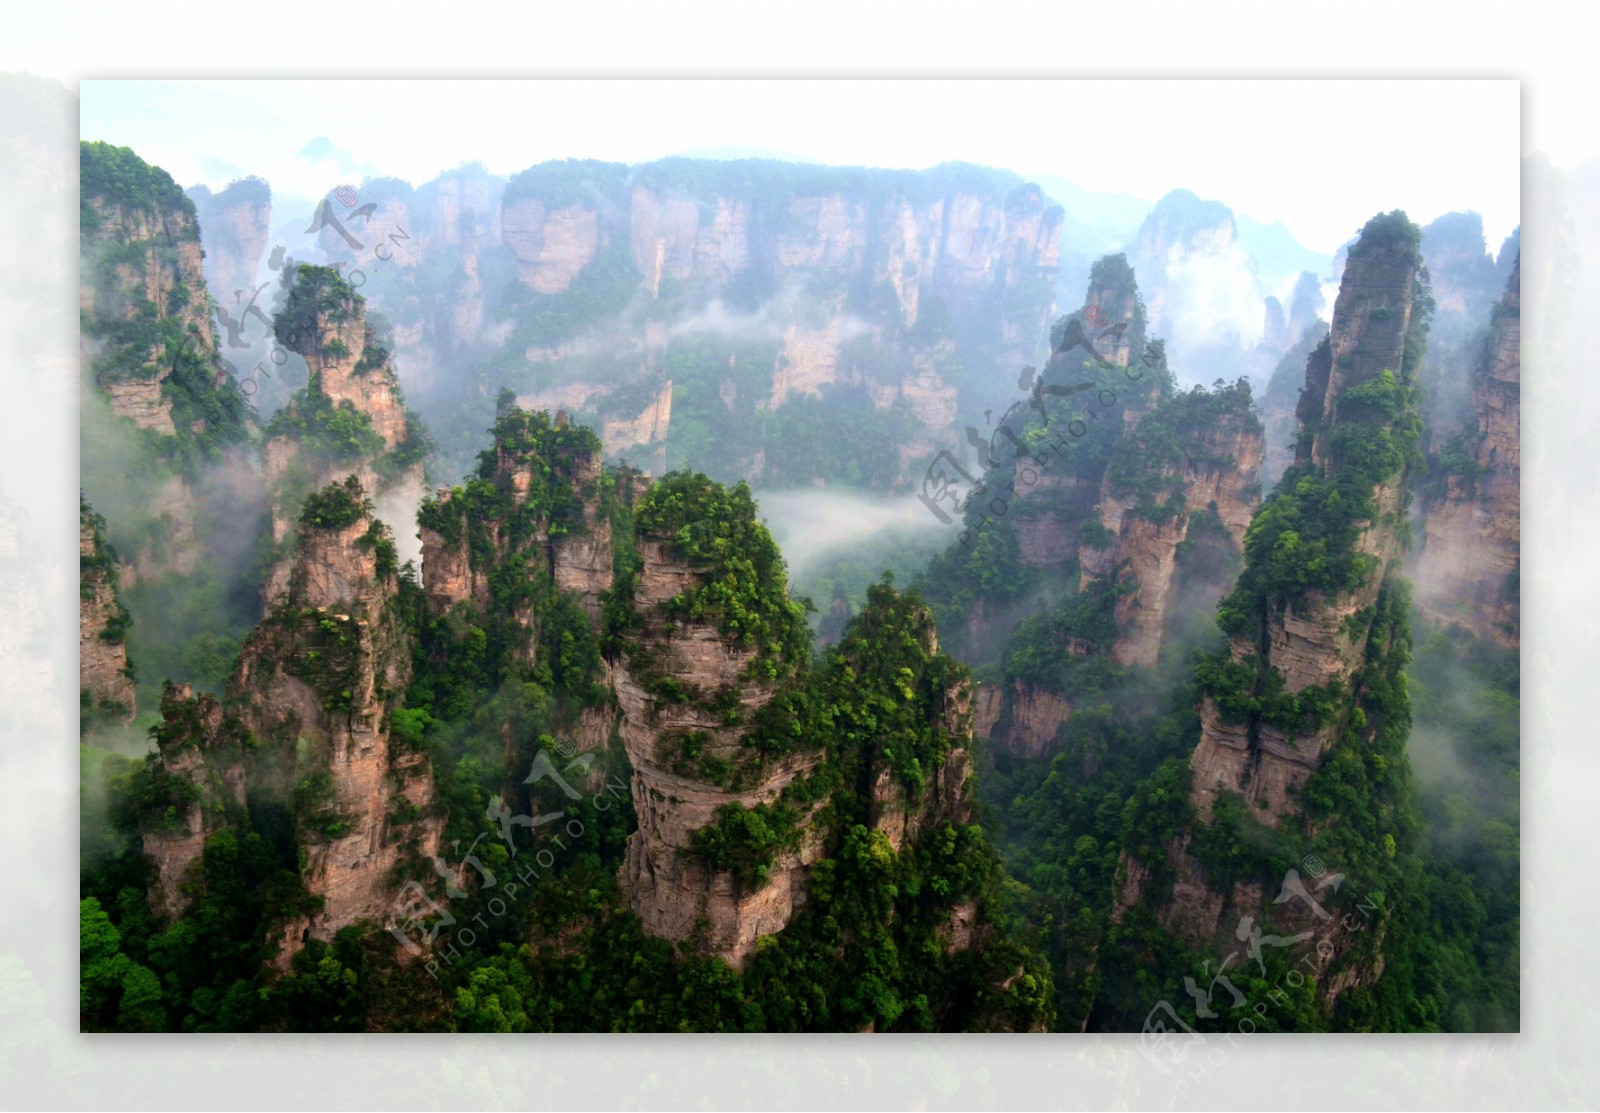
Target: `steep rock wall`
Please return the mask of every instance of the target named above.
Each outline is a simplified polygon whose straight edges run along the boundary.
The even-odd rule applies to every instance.
[[[1477,429],[1459,445],[1467,465],[1448,473],[1436,462],[1445,486],[1441,495],[1423,500],[1421,542],[1408,567],[1416,583],[1415,601],[1421,613],[1442,625],[1461,625],[1476,635],[1506,646],[1517,646],[1520,639],[1520,350],[1520,261],[1513,269],[1506,292],[1494,312],[1491,330],[1472,392]]]

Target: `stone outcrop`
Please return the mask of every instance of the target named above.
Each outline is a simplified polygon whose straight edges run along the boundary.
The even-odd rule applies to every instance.
[[[1263,451],[1262,426],[1250,411],[1249,392],[1237,388],[1215,395],[1218,405],[1198,393],[1179,395],[1161,404],[1118,446],[1103,483],[1099,507],[1105,542],[1080,548],[1081,591],[1097,580],[1114,579],[1127,588],[1117,599],[1115,612],[1117,631],[1111,655],[1119,665],[1155,665],[1161,647],[1168,611],[1180,588],[1175,576],[1179,548],[1189,537],[1192,510],[1213,513],[1226,534],[1226,544],[1237,552],[1260,500],[1258,479]],[[1135,489],[1155,484],[1164,497],[1157,499]]]
[[[501,198],[505,181],[476,163],[452,169],[416,189],[401,180],[388,178],[367,181],[353,192],[336,190],[326,198],[317,238],[322,261],[352,277],[357,270],[364,276],[362,292],[392,326],[392,341],[407,390],[432,391],[448,385],[453,366],[483,344],[500,342],[490,336],[489,305],[515,277],[510,252],[501,241]]]
[[[1146,889],[1151,864],[1123,855],[1114,917],[1120,920],[1135,903],[1150,906],[1160,922],[1195,945],[1216,944],[1237,916],[1261,916],[1282,937],[1311,926],[1307,908],[1276,906],[1278,879],[1247,876],[1222,885],[1208,877],[1192,845],[1199,829],[1211,824],[1224,793],[1241,803],[1257,823],[1270,827],[1304,823],[1304,786],[1341,736],[1355,735],[1369,746],[1386,727],[1363,711],[1368,695],[1358,674],[1371,648],[1381,655],[1391,648],[1390,618],[1376,604],[1403,551],[1403,503],[1408,464],[1399,461],[1393,474],[1373,480],[1371,516],[1354,520],[1356,554],[1370,557],[1347,586],[1306,589],[1286,595],[1260,579],[1262,552],[1253,551],[1229,606],[1239,609],[1222,624],[1231,632],[1228,663],[1202,675],[1201,735],[1190,761],[1190,801],[1201,827],[1180,829],[1161,852],[1173,880],[1169,895],[1156,899]],[[1375,445],[1378,432],[1404,438],[1417,417],[1412,387],[1429,313],[1419,231],[1398,212],[1374,218],[1348,256],[1329,338],[1309,358],[1298,414],[1301,425],[1294,476],[1363,482],[1383,471],[1369,460],[1352,458],[1342,435],[1345,425],[1356,425],[1354,444]],[[1379,975],[1383,961],[1369,934],[1362,941],[1334,940],[1330,968],[1338,972],[1318,987],[1330,1006],[1342,991]],[[1353,388],[1370,385],[1397,408],[1392,412],[1340,397]],[[1296,699],[1295,712],[1270,711],[1286,698]],[[1318,504],[1307,514],[1340,512]],[[1383,376],[1391,374],[1395,385],[1384,388]]]
[[[1260,474],[1263,493],[1270,493],[1294,458],[1294,444],[1297,433],[1296,410],[1304,383],[1307,360],[1327,335],[1327,327],[1319,319],[1304,329],[1276,366],[1261,397],[1260,414],[1264,428],[1265,445]]]
[[[391,353],[377,338],[367,319],[365,300],[329,268],[301,266],[297,273],[286,304],[274,324],[279,341],[305,358],[310,376],[306,389],[294,397],[268,427],[262,451],[263,475],[269,494],[273,540],[281,545],[289,539],[303,499],[312,489],[353,476],[378,501],[416,507],[424,495],[422,462],[414,444],[415,423],[405,404]],[[332,419],[347,407],[370,432],[374,443],[351,448],[346,435],[331,431]],[[274,566],[262,591],[268,603],[286,588],[290,562],[286,556]]]
[[[202,881],[197,870],[207,839],[225,827],[246,805],[242,742],[245,731],[236,716],[226,716],[218,700],[203,693],[197,698],[188,685],[167,685],[161,703],[162,721],[156,732],[159,776],[168,786],[162,795],[176,802],[165,810],[141,817],[142,846],[154,869],[154,879],[147,895],[151,909],[158,919],[168,920],[180,915],[193,900]]]
[[[634,772],[632,790],[638,824],[620,874],[621,885],[648,932],[680,941],[703,930],[704,947],[740,967],[760,936],[781,931],[804,896],[805,867],[823,855],[823,834],[806,820],[804,838],[772,863],[765,883],[752,891],[731,872],[713,870],[693,848],[693,833],[716,822],[718,809],[735,804],[751,807],[776,802],[783,789],[812,770],[824,756],[817,751],[792,755],[761,767],[752,782],[732,789],[696,773],[680,773],[682,741],[692,736],[700,741],[701,761],[738,761],[754,714],[774,696],[774,686],[748,677],[755,651],[734,645],[709,623],[675,621],[664,605],[703,583],[707,571],[678,559],[669,538],[640,534],[637,547],[642,561],[633,601],[645,624],[633,651],[621,654],[612,677],[621,714],[620,733]],[[707,706],[719,696],[736,701],[740,722],[735,726]]]
[[[633,447],[655,445],[665,441],[670,427],[672,407],[672,382],[667,380],[641,413],[635,418],[604,420],[601,429],[601,438],[608,452],[620,452]]]
[[[95,382],[106,395],[114,415],[166,435],[175,433],[172,400],[163,389],[177,359],[188,355],[210,365],[212,382],[219,385],[225,381],[209,316],[197,219],[192,205],[180,193],[168,204],[136,205],[112,195],[86,196],[84,204],[91,215],[83,236],[84,261],[80,281],[80,309],[90,326],[83,329],[83,365],[93,369]],[[152,316],[156,324],[171,321],[171,330],[136,326]]]
[[[206,281],[220,305],[237,313],[250,302],[258,284],[257,278],[271,235],[271,193],[269,185],[259,178],[249,177],[232,182],[219,193],[214,194],[204,185],[186,191],[197,208],[205,251],[203,268]]]
[[[1032,482],[1020,481],[1007,516],[1018,536],[1020,561],[1032,567],[1052,567],[1067,563],[1079,555],[1081,527],[1095,517],[1104,477],[1103,468],[1092,466],[1063,470],[1058,463],[1037,472]],[[1096,350],[1111,366],[1127,368],[1136,354],[1132,346],[1143,335],[1144,313],[1134,275],[1122,256],[1102,259],[1093,269],[1083,307],[1067,319],[1093,341]],[[1040,376],[1048,376],[1053,384],[1063,384],[1081,378],[1074,370],[1090,356],[1079,347],[1066,353],[1054,353]],[[1136,425],[1141,413],[1141,404],[1124,399],[1117,405],[1127,426]],[[1014,451],[998,434],[991,454],[1001,458]]]
[[[692,848],[693,833],[716,822],[718,809],[736,803],[748,807],[775,802],[784,788],[810,771],[823,757],[817,752],[791,756],[764,766],[757,782],[734,790],[672,771],[678,745],[687,734],[705,735],[703,754],[711,759],[736,759],[748,727],[731,728],[697,703],[725,691],[734,691],[745,720],[772,698],[773,688],[742,679],[754,652],[729,649],[716,629],[701,623],[673,625],[651,606],[660,589],[694,582],[694,570],[674,562],[660,541],[641,544],[644,563],[636,598],[646,614],[645,641],[653,657],[652,667],[702,697],[695,704],[669,703],[645,687],[638,655],[623,655],[613,679],[621,713],[621,735],[634,771],[632,790],[638,824],[619,878],[646,931],[675,940],[688,939],[703,921],[705,947],[740,967],[760,936],[781,931],[804,898],[806,867],[822,856],[824,833],[805,816],[801,841],[772,862],[764,884],[750,892],[733,873],[713,870]]]
[[[492,455],[478,475],[500,493],[505,505],[487,508],[473,503],[462,488],[440,488],[421,516],[422,585],[430,604],[441,611],[463,601],[486,613],[491,606],[490,585],[494,572],[516,557],[545,576],[554,592],[573,592],[598,632],[602,597],[614,584],[611,522],[601,506],[601,449],[591,432],[569,425],[565,414],[531,414],[518,410],[500,416]],[[487,549],[475,553],[470,539],[475,515],[491,537]],[[528,661],[531,665],[538,632],[530,610],[521,615],[528,632]],[[506,527],[513,515],[525,519],[526,528],[514,533]],[[633,473],[627,472],[618,480],[631,498]]]
[[[599,357],[637,360],[644,375],[662,373],[667,344],[682,330],[773,341],[782,346],[765,383],[745,389],[746,404],[769,409],[837,382],[864,386],[879,408],[905,399],[925,427],[928,440],[909,453],[905,468],[951,432],[956,412],[955,312],[967,333],[993,344],[996,361],[1019,364],[1033,355],[1049,312],[1063,215],[1037,188],[1005,175],[964,168],[911,173],[859,170],[836,171],[761,163],[708,164],[669,160],[632,168],[602,164],[544,164],[511,181],[502,211],[503,242],[515,259],[518,278],[534,298],[621,282],[618,253],[624,252],[637,278],[634,300],[684,305],[688,319],[665,331],[657,321],[599,330],[589,321],[580,334],[533,345],[527,355],[536,361]],[[594,403],[608,451],[646,442],[644,423],[665,435],[664,414],[616,412],[599,396]],[[575,404],[539,396],[529,405]],[[752,476],[765,464],[751,460]],[[927,318],[937,301],[936,324]]]
[[[991,747],[1018,757],[1037,758],[1053,752],[1059,728],[1070,715],[1071,705],[1058,695],[1020,680],[1012,680],[1009,690],[993,683],[979,686],[976,699],[974,733]]]
[[[538,294],[553,294],[563,292],[595,257],[601,246],[600,220],[598,211],[581,204],[551,206],[535,197],[506,206],[502,212],[503,239],[515,259],[518,279]]]
[[[681,607],[714,570],[685,560],[674,537],[643,532],[637,540],[641,561],[632,599],[642,621],[636,637],[618,657],[612,676],[621,716],[620,734],[634,772],[632,791],[638,821],[618,880],[647,932],[695,945],[741,968],[761,937],[782,931],[805,901],[810,867],[825,855],[837,832],[820,819],[828,799],[784,794],[830,762],[862,762],[860,769],[845,776],[865,789],[860,822],[883,833],[889,847],[900,852],[941,823],[968,824],[973,816],[969,776],[974,697],[966,679],[952,681],[936,693],[933,727],[952,743],[913,789],[888,758],[832,753],[823,738],[807,738],[790,750],[766,757],[749,742],[766,706],[786,683],[804,683],[803,662],[758,662],[757,651],[703,619],[684,617]],[[782,823],[791,832],[754,878],[707,856],[699,840],[731,814],[765,807],[789,815]],[[918,607],[910,622],[924,659],[938,655],[931,613]],[[948,938],[970,942],[974,934],[955,911]],[[851,661],[853,651],[848,642],[840,651]],[[776,679],[761,666],[773,663]]]
[[[393,448],[406,437],[406,414],[392,360],[367,323],[365,299],[328,269],[302,267],[291,290],[289,303],[275,326],[281,341],[305,359],[313,386],[335,406],[347,402],[364,415],[387,448]]]
[[[353,482],[318,493],[334,523],[320,526],[304,520],[285,595],[243,644],[237,669],[227,684],[228,712],[208,696],[193,700],[186,690],[170,690],[158,739],[163,770],[194,785],[194,803],[146,832],[146,845],[159,873],[160,911],[169,916],[181,911],[180,883],[209,836],[227,823],[230,809],[245,807],[247,788],[275,797],[292,809],[302,861],[301,880],[321,907],[284,927],[280,965],[310,938],[328,942],[340,928],[359,921],[385,922],[398,891],[397,874],[437,854],[443,819],[433,807],[435,791],[427,753],[405,745],[390,732],[390,715],[401,706],[411,673],[410,636],[398,611],[398,586],[389,531],[370,517],[360,487]]]
[[[1345,417],[1338,410],[1340,395],[1353,386],[1375,380],[1386,371],[1401,374],[1414,313],[1425,313],[1418,300],[1422,292],[1422,261],[1415,245],[1405,236],[1379,227],[1350,249],[1328,341],[1315,350],[1307,363],[1306,386],[1296,411],[1301,431],[1297,444],[1297,462],[1327,475],[1335,466],[1331,439]],[[1333,594],[1312,589],[1268,615],[1263,628],[1233,637],[1232,658],[1241,663],[1257,659],[1281,674],[1286,693],[1350,680],[1366,649],[1367,625],[1349,621],[1376,601],[1388,563],[1403,554],[1401,538],[1404,478],[1383,483],[1374,490],[1375,515],[1362,530],[1356,548],[1376,559],[1376,570],[1351,591]],[[1299,808],[1297,792],[1338,735],[1336,722],[1302,735],[1262,721],[1240,724],[1226,723],[1213,698],[1202,704],[1202,735],[1192,759],[1195,807],[1204,820],[1218,790],[1237,791],[1271,823]]]
[[[1477,415],[1477,386],[1482,373],[1485,329],[1497,300],[1506,288],[1512,258],[1502,259],[1507,269],[1502,272],[1485,239],[1480,216],[1473,212],[1454,212],[1439,217],[1423,230],[1422,252],[1430,275],[1432,296],[1436,306],[1420,377],[1424,389],[1421,406],[1426,432],[1425,449],[1435,454],[1465,429],[1470,430]]]
[[[80,148],[81,207],[80,212],[80,357],[84,375],[85,495],[116,512],[118,537],[141,539],[122,545],[127,581],[193,572],[204,555],[200,466],[245,441],[249,419],[247,407],[221,361],[209,310],[196,208],[164,171],[141,161],[131,150],[86,142]],[[89,439],[108,441],[101,452],[87,452]],[[103,474],[103,466],[121,474]]]
[[[124,723],[131,722],[135,712],[135,694],[124,635],[129,617],[118,596],[118,572],[116,556],[102,535],[103,521],[85,504],[80,504],[80,691],[85,694],[85,714],[92,709],[106,712]]]
[[[1472,394],[1476,423],[1445,448],[1453,450],[1454,460],[1432,462],[1444,490],[1425,494],[1422,504],[1420,542],[1408,568],[1416,584],[1415,601],[1419,612],[1441,625],[1459,625],[1500,645],[1517,646],[1520,639],[1520,352],[1520,265],[1513,267],[1505,294],[1493,312],[1491,331],[1482,352]]]
[[[364,514],[349,526],[303,530],[286,603],[247,639],[230,693],[244,704],[243,716],[259,737],[283,740],[305,748],[294,769],[300,790],[299,839],[307,861],[301,876],[312,893],[323,898],[324,906],[288,930],[285,953],[296,951],[303,936],[329,941],[339,928],[363,919],[383,923],[398,890],[391,878],[397,866],[437,855],[443,819],[430,814],[435,791],[427,753],[404,746],[389,731],[389,716],[401,706],[411,671],[409,635],[395,607],[398,586],[393,568],[380,568],[381,554],[372,537],[373,521]]]
[[[972,822],[974,812],[971,789],[974,702],[970,683],[963,681],[947,689],[942,700],[944,712],[935,726],[957,740],[930,776],[920,792],[913,791],[897,779],[888,763],[878,769],[873,782],[871,816],[874,827],[885,832],[894,851],[900,852],[940,824],[966,825]],[[962,926],[963,908],[952,909],[951,928],[971,942],[970,924]],[[924,646],[931,652],[938,652],[931,625]]]

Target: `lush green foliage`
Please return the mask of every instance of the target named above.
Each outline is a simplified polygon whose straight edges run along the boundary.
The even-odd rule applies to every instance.
[[[519,282],[511,284],[501,310],[517,323],[511,343],[518,350],[530,347],[552,347],[614,317],[626,308],[639,289],[642,277],[634,263],[630,244],[625,238],[601,251],[560,293],[539,294]]]
[[[1231,452],[1222,451],[1234,441],[1261,435],[1263,426],[1252,411],[1250,385],[1243,377],[1228,387],[1219,380],[1210,391],[1200,385],[1164,400],[1129,433],[1118,440],[1107,464],[1106,476],[1113,493],[1137,498],[1129,512],[1161,523],[1186,511],[1183,495],[1184,473],[1231,469],[1235,462]]]
[[[670,600],[671,612],[686,620],[707,620],[757,651],[757,660],[768,679],[776,679],[780,671],[806,659],[810,647],[806,623],[807,603],[789,598],[785,563],[765,526],[759,521],[748,484],[741,482],[729,489],[698,473],[673,472],[655,483],[635,511],[635,526],[642,536],[667,540],[676,558],[704,573],[700,585]]]
[[[303,505],[300,521],[301,532],[312,530],[339,530],[355,524],[371,511],[371,501],[366,499],[358,480],[352,475],[341,483],[334,483],[308,496]]]
[[[1336,593],[1350,591],[1375,573],[1375,558],[1358,550],[1356,542],[1377,516],[1376,487],[1402,480],[1407,469],[1415,462],[1419,429],[1412,390],[1388,370],[1346,389],[1336,401],[1337,422],[1330,436],[1330,466],[1326,471],[1309,462],[1291,467],[1270,499],[1260,508],[1245,536],[1246,567],[1234,591],[1220,604],[1219,623],[1232,634],[1254,627],[1272,609],[1299,600],[1309,591]]]
[[[329,346],[340,343],[335,339],[324,340],[320,332],[329,325],[336,325],[348,320],[354,315],[359,298],[351,284],[334,267],[300,264],[297,268],[283,306],[274,316],[274,335],[280,344],[303,355],[318,353],[341,358],[350,353]]]
[[[796,825],[801,816],[796,808],[781,803],[775,807],[763,804],[748,808],[737,802],[718,808],[716,823],[693,832],[691,845],[695,852],[703,856],[712,869],[722,872],[732,872],[746,890],[758,888],[767,880],[770,867],[776,855],[795,846],[802,832]]]
[[[102,223],[100,212],[92,202],[130,212],[138,212],[160,219],[174,216],[184,220],[180,233],[184,240],[198,241],[199,233],[194,204],[166,171],[145,162],[130,149],[98,141],[80,141],[80,215],[82,230],[86,235],[98,231]]]
[[[773,410],[766,421],[768,436],[762,439],[767,453],[767,478],[772,485],[800,485],[818,479],[882,491],[894,485],[901,467],[898,447],[911,441],[918,424],[904,398],[884,410],[874,406],[866,389],[860,385],[828,384],[816,395],[802,395]]]

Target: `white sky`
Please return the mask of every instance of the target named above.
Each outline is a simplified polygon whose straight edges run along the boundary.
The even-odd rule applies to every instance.
[[[233,175],[217,162],[262,175],[280,189],[317,195],[341,181],[332,168],[313,168],[291,156],[321,135],[367,164],[418,185],[445,169],[474,159],[505,175],[547,159],[573,156],[638,163],[693,148],[734,145],[767,148],[837,164],[918,167],[959,160],[1066,178],[1088,189],[1128,193],[1152,201],[1180,186],[1262,221],[1283,220],[1305,245],[1330,253],[1374,213],[1400,207],[1421,224],[1449,211],[1480,211],[1492,251],[1519,221],[1519,84],[1506,79],[1469,81],[1399,80],[1074,81],[934,80],[245,81],[83,81],[80,85],[82,136],[130,146],[186,185],[224,185]]]

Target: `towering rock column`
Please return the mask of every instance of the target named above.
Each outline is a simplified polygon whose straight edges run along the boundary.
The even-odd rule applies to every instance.
[[[1427,493],[1422,518],[1422,543],[1411,564],[1419,612],[1442,625],[1459,624],[1478,636],[1513,648],[1520,643],[1520,359],[1521,330],[1520,258],[1513,268],[1505,294],[1492,313],[1491,329],[1474,383],[1472,399],[1477,425],[1447,444],[1433,459],[1434,480],[1444,489]]]
[[[294,817],[302,881],[321,906],[286,927],[280,961],[286,961],[309,938],[329,941],[340,928],[361,920],[385,923],[399,888],[399,872],[425,873],[425,861],[437,855],[443,820],[433,807],[435,789],[428,755],[401,742],[390,730],[390,717],[402,704],[411,673],[411,639],[399,611],[394,542],[353,478],[308,497],[285,593],[243,645],[237,670],[227,685],[227,713],[213,699],[174,689],[163,702],[164,722],[158,736],[163,774],[195,786],[176,795],[174,815],[146,830],[146,846],[158,869],[162,911],[170,915],[181,910],[180,883],[211,833],[227,823],[230,810],[247,806],[247,786],[288,806]]]
[[[306,358],[310,382],[267,427],[264,448],[264,474],[269,489],[274,542],[285,543],[308,492],[351,476],[380,503],[404,507],[394,516],[408,520],[424,496],[421,433],[402,398],[392,358],[367,322],[364,299],[331,268],[301,265],[274,327],[278,341]],[[263,593],[268,603],[285,589],[290,564],[286,558],[274,568]]]
[[[632,790],[638,822],[619,880],[648,933],[676,940],[700,937],[706,950],[741,966],[760,936],[781,931],[804,898],[805,868],[822,856],[824,835],[809,819],[825,802],[817,800],[798,823],[802,837],[773,861],[760,885],[745,884],[733,870],[715,870],[694,847],[694,833],[717,823],[720,808],[775,805],[783,789],[815,768],[825,757],[821,750],[800,751],[766,763],[745,744],[756,715],[775,695],[777,679],[763,671],[756,646],[747,646],[709,619],[684,616],[684,603],[720,574],[711,562],[685,558],[675,530],[650,528],[650,504],[666,505],[660,490],[647,497],[638,544],[642,564],[633,595],[642,626],[614,671],[615,690],[622,714],[620,732],[634,771]],[[761,589],[784,591],[780,572]],[[776,625],[793,618],[787,611],[766,616]],[[752,518],[746,525],[766,533]]]
[[[85,503],[80,502],[80,687],[85,725],[101,713],[127,724],[135,715],[135,694],[125,639],[129,616],[118,595],[117,556],[103,537],[104,520]]]
[[[1368,932],[1359,921],[1353,933],[1311,902],[1296,901],[1282,867],[1239,870],[1216,859],[1218,840],[1251,840],[1338,854],[1342,880],[1372,892],[1391,882],[1398,835],[1405,836],[1403,761],[1410,714],[1398,675],[1406,660],[1406,587],[1400,580],[1408,480],[1421,430],[1413,388],[1432,306],[1419,248],[1420,230],[1398,212],[1373,218],[1349,253],[1329,339],[1311,354],[1299,410],[1298,458],[1245,534],[1245,571],[1219,609],[1219,623],[1231,637],[1226,653],[1199,666],[1201,735],[1191,758],[1190,813],[1156,851],[1124,852],[1115,914],[1118,920],[1139,904],[1193,945],[1229,953],[1253,926],[1282,938],[1319,936],[1317,980],[1324,1003],[1381,973],[1383,918]],[[1314,800],[1308,784],[1337,751],[1339,776],[1323,780]]]
[[[1247,568],[1222,614],[1233,663],[1250,673],[1249,695],[1316,698],[1346,691],[1365,653],[1373,606],[1393,562],[1401,557],[1408,474],[1418,428],[1409,374],[1424,342],[1430,304],[1414,227],[1399,213],[1373,219],[1349,253],[1328,342],[1316,348],[1307,364],[1307,384],[1299,405],[1297,466],[1285,475],[1280,494],[1263,507],[1247,538]],[[1195,809],[1206,819],[1218,791],[1239,791],[1269,825],[1300,810],[1298,790],[1339,735],[1343,717],[1260,713],[1227,714],[1214,691],[1202,701],[1202,737],[1192,759]],[[1366,500],[1365,513],[1351,517],[1351,500]],[[1311,481],[1304,493],[1294,489],[1303,479]]]

